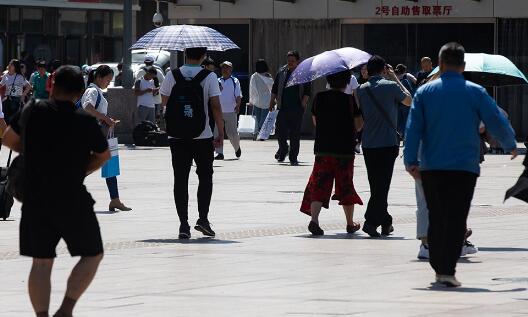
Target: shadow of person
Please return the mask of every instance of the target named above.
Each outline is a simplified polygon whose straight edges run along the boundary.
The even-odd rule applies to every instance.
[[[114,214],[119,213],[119,211],[94,211],[95,214]]]
[[[414,290],[429,291],[451,292],[472,293],[501,293],[518,292],[522,292],[528,290],[525,288],[518,288],[503,290],[494,290],[483,288],[461,287],[447,287],[439,283],[431,283],[431,286],[427,288],[414,288]]]
[[[524,248],[506,247],[480,247],[479,245],[478,249],[479,251],[486,252],[524,252],[528,251],[528,248]]]
[[[222,240],[213,238],[201,237],[202,238],[192,239],[151,239],[139,240],[138,242],[148,243],[169,244],[228,244],[241,243],[237,241],[227,240]]]

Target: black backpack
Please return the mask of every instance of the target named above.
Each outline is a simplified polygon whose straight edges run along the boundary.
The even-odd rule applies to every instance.
[[[182,139],[193,139],[201,135],[207,125],[204,104],[203,90],[201,83],[211,72],[205,69],[201,70],[193,79],[185,79],[180,70],[177,69],[172,71],[176,83],[173,87],[167,104],[165,116],[167,132],[169,136]]]

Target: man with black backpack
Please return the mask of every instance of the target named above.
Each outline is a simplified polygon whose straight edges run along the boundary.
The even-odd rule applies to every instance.
[[[212,194],[213,180],[214,147],[222,146],[224,137],[224,123],[219,98],[221,94],[216,75],[208,70],[201,67],[201,64],[206,57],[207,48],[188,48],[185,52],[187,64],[168,73],[161,87],[162,104],[165,109],[165,118],[172,156],[172,162],[174,173],[174,195],[178,216],[180,220],[179,239],[189,239],[191,235],[188,220],[188,179],[193,160],[196,164],[196,172],[199,178],[198,197],[198,204],[199,218],[194,228],[207,236],[215,236],[208,219],[209,208]],[[209,125],[209,102],[211,105],[212,113],[219,131],[218,136],[213,140],[213,133]]]

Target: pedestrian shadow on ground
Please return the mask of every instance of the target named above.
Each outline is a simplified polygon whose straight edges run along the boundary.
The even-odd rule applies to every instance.
[[[516,288],[504,290],[494,290],[483,288],[459,287],[454,288],[446,287],[444,285],[437,283],[431,283],[431,286],[427,288],[415,288],[412,290],[426,291],[449,292],[472,293],[500,293],[519,292],[523,292],[527,290],[526,288]]]
[[[528,248],[524,248],[506,247],[480,247],[479,245],[478,249],[479,251],[486,252],[524,252],[528,251]]]
[[[229,240],[224,240],[211,238],[207,238],[203,237],[204,238],[190,239],[153,239],[139,240],[138,242],[148,243],[169,244],[232,244],[239,243],[241,242]]]
[[[95,214],[104,214],[102,215],[109,214],[116,214],[120,212],[118,211],[94,211]]]
[[[294,237],[300,238],[315,239],[320,239],[343,240],[374,240],[372,241],[378,240],[382,241],[393,240],[413,240],[415,239],[404,238],[406,237],[393,236],[378,238],[371,238],[365,235],[357,234],[337,233],[335,234],[326,234],[322,236],[314,236],[310,234],[298,235]]]

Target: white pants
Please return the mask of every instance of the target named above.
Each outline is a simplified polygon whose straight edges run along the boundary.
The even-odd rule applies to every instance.
[[[225,127],[225,131],[229,140],[233,147],[235,151],[238,151],[240,147],[240,137],[238,131],[238,117],[236,112],[232,112],[228,113],[223,113],[223,118]],[[215,149],[218,154],[223,154],[223,146]],[[218,135],[218,128],[216,125],[214,133],[215,139]]]

